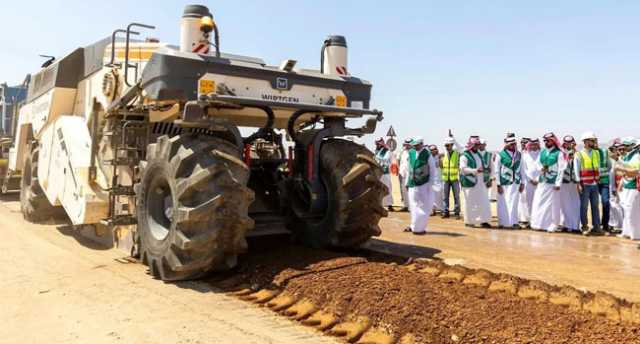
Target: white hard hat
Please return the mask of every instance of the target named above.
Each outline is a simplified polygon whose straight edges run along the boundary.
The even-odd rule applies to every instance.
[[[455,143],[455,139],[451,137],[446,137],[444,141],[444,145],[448,145],[453,144]]]
[[[581,141],[590,140],[596,140],[597,138],[595,134],[596,133],[590,132],[584,132],[581,137]]]

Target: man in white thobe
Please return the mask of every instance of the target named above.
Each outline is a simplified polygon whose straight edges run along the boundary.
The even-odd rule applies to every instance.
[[[522,155],[517,149],[517,142],[515,136],[509,136],[504,140],[505,148],[496,155],[494,165],[495,177],[497,185],[497,194],[496,198],[497,206],[498,224],[500,228],[507,228],[520,229],[518,222],[519,218],[518,214],[519,202],[520,196],[524,189],[524,174],[522,168]]]
[[[578,182],[575,176],[575,171],[574,164],[576,142],[574,136],[568,135],[563,138],[563,147],[567,155],[567,167],[565,170],[563,177],[563,181],[560,192],[561,204],[561,225],[564,230],[571,232],[580,232],[580,196],[578,192]]]
[[[471,136],[466,149],[460,158],[460,179],[465,199],[464,210],[464,221],[466,226],[471,227],[476,225],[480,225],[484,228],[491,228],[489,222],[491,218],[491,210],[488,196],[487,185],[484,181],[484,163],[478,151],[480,144],[479,138]]]
[[[412,140],[409,138],[404,140],[402,152],[400,152],[398,165],[399,173],[399,182],[401,191],[401,195],[404,206],[404,211],[408,211],[409,207],[408,191],[406,185],[408,170],[409,152],[412,148],[411,144]]]
[[[407,183],[410,203],[411,223],[410,230],[415,235],[422,235],[426,233],[431,212],[434,204],[435,192],[435,188],[439,187],[439,181],[436,168],[436,162],[429,151],[424,146],[424,142],[422,138],[416,138],[413,142],[414,149],[410,151],[408,180]]]
[[[533,200],[538,183],[539,174],[537,168],[537,163],[540,153],[540,142],[538,138],[528,140],[526,145],[527,149],[523,153],[522,168],[525,175],[525,189],[523,192],[523,202],[521,207],[519,210],[520,221],[523,226],[530,227],[532,204],[533,206]]]
[[[618,175],[617,170],[618,164],[621,163],[620,155],[620,151],[622,147],[622,142],[618,139],[616,139],[613,145],[609,149],[609,156],[611,160],[611,170],[609,174],[610,178],[610,189],[611,193],[610,202],[610,216],[609,225],[612,230],[619,233],[623,225],[624,212],[620,202],[620,195],[618,190],[622,182],[622,174]]]
[[[541,153],[536,163],[539,174],[539,183],[535,192],[531,215],[531,228],[538,230],[545,230],[548,232],[558,232],[561,222],[561,206],[560,191],[564,174],[567,164],[565,154],[560,148],[561,146],[559,141],[553,133],[549,133],[544,136],[545,148]]]
[[[438,180],[442,181],[442,157],[439,152],[437,145],[430,145],[429,148],[431,155],[434,159],[436,164],[436,169]],[[432,215],[434,215],[438,212],[443,213],[443,188],[438,189],[434,189],[435,194],[434,197],[434,205]]]
[[[629,238],[632,240],[640,240],[640,150],[640,141],[634,140],[633,147],[622,159],[622,165],[619,169],[624,176],[622,183],[622,190],[620,194],[620,202],[623,208],[625,216],[624,216],[622,232],[621,236]]]
[[[383,198],[382,202],[382,206],[391,209],[392,205],[392,186],[391,181],[390,168],[392,161],[392,154],[390,150],[387,146],[383,138],[379,138],[379,139],[375,141],[376,147],[375,155],[375,159],[382,169],[383,175],[382,173],[381,181],[388,189],[388,194]]]
[[[488,195],[490,201],[495,200],[497,196],[496,193],[497,190],[492,186],[494,181],[492,169],[493,169],[494,161],[493,162],[494,157],[492,153],[486,150],[487,143],[489,142],[485,139],[480,138],[480,146],[478,147],[478,151],[483,160],[484,170],[484,181],[487,187]]]

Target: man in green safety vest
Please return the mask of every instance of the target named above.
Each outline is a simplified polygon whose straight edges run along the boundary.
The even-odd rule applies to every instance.
[[[567,155],[567,167],[565,170],[563,177],[563,181],[560,192],[562,219],[562,224],[563,230],[571,232],[580,232],[580,196],[577,189],[577,180],[575,176],[574,165],[576,150],[575,152],[576,143],[575,138],[570,135],[566,135],[563,139],[563,148]]]
[[[471,227],[478,225],[484,228],[491,228],[489,222],[491,218],[491,209],[488,194],[487,185],[484,181],[484,163],[479,152],[480,140],[478,136],[472,136],[469,140],[466,149],[460,158],[460,181],[465,199],[464,221],[466,226]]]
[[[539,175],[539,183],[535,193],[531,213],[531,228],[538,230],[544,230],[550,232],[556,232],[560,230],[561,222],[561,201],[560,192],[563,180],[564,172],[567,165],[565,152],[562,151],[559,139],[553,133],[549,133],[543,136],[545,148],[541,153],[536,163]]]
[[[517,142],[515,136],[508,135],[504,140],[504,149],[496,156],[494,169],[496,174],[497,190],[496,202],[497,206],[498,223],[500,227],[511,229],[520,229],[518,222],[519,198],[524,189],[524,173],[522,169],[522,155],[517,149]]]
[[[597,137],[596,139],[594,148],[598,150],[599,156],[599,172],[598,189],[600,196],[600,202],[602,207],[601,224],[602,230],[610,234],[611,230],[609,225],[610,217],[610,177],[611,163],[608,150],[599,146]]]
[[[624,211],[624,216],[622,232],[621,236],[635,240],[640,240],[640,140],[632,139],[628,138],[625,143],[629,150],[626,155],[622,158],[622,163],[619,170],[624,177],[622,181],[620,196],[620,202]]]
[[[412,143],[414,149],[410,150],[409,155],[409,168],[407,182],[409,198],[411,218],[411,225],[409,229],[414,235],[422,235],[426,233],[428,225],[428,221],[434,204],[435,196],[435,191],[439,186],[440,181],[436,168],[436,159],[431,154],[429,150],[425,148],[423,139],[418,137]]]
[[[460,219],[460,193],[459,170],[459,161],[461,148],[450,132],[450,136],[444,140],[445,151],[442,158],[442,170],[443,194],[442,217],[445,218],[449,218],[450,200],[451,193],[453,193],[454,203],[454,207],[453,211],[455,219]]]
[[[495,195],[492,195],[493,187],[493,171],[492,173],[493,165],[493,154],[485,149],[488,143],[486,139],[481,138],[480,141],[481,143],[478,150],[482,158],[484,171],[483,174],[483,180],[487,187],[488,191],[489,199],[495,199]]]

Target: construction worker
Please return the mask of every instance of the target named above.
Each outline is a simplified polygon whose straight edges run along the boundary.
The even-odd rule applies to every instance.
[[[438,185],[439,181],[437,176],[436,163],[435,158],[431,154],[428,149],[425,149],[423,139],[418,137],[412,141],[413,148],[409,153],[409,166],[407,180],[408,191],[410,203],[411,221],[410,231],[415,235],[422,235],[426,233],[429,218],[433,207],[435,194],[434,187]]]
[[[599,174],[598,189],[600,196],[600,201],[602,210],[601,225],[603,231],[609,233],[611,232],[609,225],[610,217],[610,177],[611,163],[608,150],[599,146],[597,138],[596,137],[594,148],[598,150],[600,160],[599,163]]]
[[[640,240],[640,140],[630,140],[629,151],[622,159],[622,165],[619,169],[623,173],[624,177],[622,183],[622,190],[620,195],[620,199],[624,212],[623,226],[621,235],[632,240]]]
[[[480,139],[476,136],[471,136],[468,142],[466,149],[460,157],[460,181],[465,199],[464,221],[466,226],[471,227],[476,225],[480,225],[484,228],[491,228],[489,221],[491,217],[491,212],[487,189],[487,185],[484,181],[484,164],[482,156],[480,155],[479,148],[481,144]]]
[[[404,139],[402,150],[399,155],[399,182],[401,191],[401,195],[404,206],[403,212],[409,210],[409,203],[406,183],[407,179],[409,156],[409,152],[412,148],[411,144],[412,138]]]
[[[375,141],[376,149],[375,154],[375,158],[377,162],[382,169],[382,175],[381,180],[384,185],[387,186],[389,193],[382,199],[382,206],[390,209],[391,211],[392,205],[392,189],[390,171],[390,167],[392,160],[392,154],[390,150],[382,137]]]
[[[538,183],[539,174],[537,167],[537,163],[540,153],[540,143],[538,138],[528,140],[526,145],[526,149],[523,153],[522,168],[525,174],[525,189],[523,193],[524,198],[522,206],[519,210],[521,225],[528,227],[530,227],[531,213],[533,202],[533,200]]]
[[[521,164],[522,160],[522,156],[517,147],[517,142],[515,136],[508,135],[504,141],[504,149],[497,154],[495,161],[494,170],[496,174],[497,190],[497,205],[498,225],[502,228],[507,228],[520,229],[518,222],[519,218],[518,214],[519,202],[520,196],[524,189],[524,175]]]
[[[578,188],[581,198],[581,217],[582,231],[584,235],[602,235],[599,208],[599,195],[600,154],[596,146],[596,135],[592,132],[587,132],[582,135],[581,139],[584,144],[584,149],[576,154],[575,159],[575,175],[579,183]],[[589,226],[587,211],[590,204],[591,209],[592,229]]]
[[[437,145],[429,145],[429,150],[436,163],[436,168],[438,180],[442,181],[442,157],[439,152]],[[434,205],[432,213],[434,217],[439,211],[442,215],[443,209],[443,191],[441,185],[439,185],[439,189],[434,189],[435,194],[434,195]]]
[[[449,211],[450,205],[450,196],[453,192],[454,204],[453,212],[456,219],[460,219],[460,193],[459,170],[459,164],[461,147],[451,135],[444,140],[445,151],[442,158],[442,169],[443,191],[443,203],[442,208],[443,210],[442,217],[447,219],[450,215]]]
[[[568,135],[563,138],[563,148],[567,156],[567,167],[564,172],[562,184],[560,192],[561,206],[562,228],[567,231],[574,232],[580,232],[580,196],[577,189],[577,180],[575,176],[574,160],[576,152],[575,150],[576,144],[575,137]]]
[[[531,228],[538,230],[545,230],[548,232],[555,232],[559,231],[561,220],[561,207],[560,192],[563,180],[564,171],[567,165],[565,155],[560,148],[561,145],[557,137],[553,133],[549,133],[544,136],[545,149],[540,154],[537,164],[538,171],[540,176],[538,185],[535,192],[531,215]]]

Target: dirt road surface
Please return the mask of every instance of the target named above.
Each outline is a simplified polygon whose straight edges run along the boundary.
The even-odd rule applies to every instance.
[[[2,235],[0,242],[0,301],[0,343],[244,343],[336,343],[331,339],[276,315],[220,293],[213,292],[208,285],[202,282],[166,284],[148,277],[144,265],[125,261],[126,254],[117,250],[106,250],[76,237],[54,225],[32,225],[23,221],[15,196],[0,198],[0,228]]]
[[[373,241],[371,246],[381,250],[418,256],[426,256],[441,259],[450,264],[459,264],[471,268],[482,268],[497,273],[506,273],[533,280],[541,280],[554,285],[569,285],[577,288],[594,292],[603,291],[634,302],[640,302],[640,252],[637,248],[638,243],[614,237],[584,237],[576,234],[538,232],[529,230],[499,230],[473,229],[464,227],[462,221],[449,219],[444,220],[437,217],[431,217],[430,230],[426,236],[416,236],[402,232],[409,221],[409,213],[391,211],[389,217],[382,220],[381,225],[383,230],[380,242]],[[388,245],[394,243],[399,245]]]

